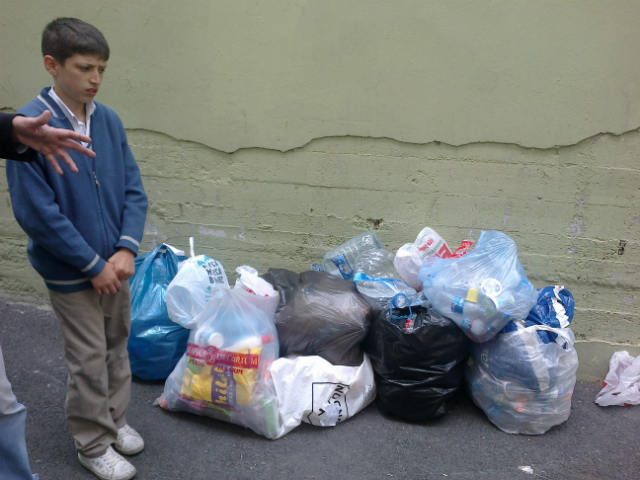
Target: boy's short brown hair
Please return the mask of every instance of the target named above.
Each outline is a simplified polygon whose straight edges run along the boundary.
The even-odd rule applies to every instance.
[[[103,60],[108,61],[110,53],[110,49],[106,40],[102,33],[95,27],[81,20],[73,18],[58,18],[49,23],[43,31],[41,47],[43,56],[49,55],[63,65],[66,59],[76,54],[87,54],[100,56]]]

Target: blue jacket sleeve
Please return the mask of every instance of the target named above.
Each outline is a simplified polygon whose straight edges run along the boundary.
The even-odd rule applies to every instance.
[[[12,134],[13,129],[12,122],[16,114],[10,114],[0,113],[0,158],[2,158],[19,161],[34,161],[37,157],[37,153],[34,149],[29,148],[19,153],[17,146],[13,141]]]
[[[121,145],[125,166],[125,196],[124,207],[122,215],[122,225],[119,239],[115,247],[124,247],[130,250],[137,255],[144,230],[148,201],[142,182],[139,169],[128,144],[126,134],[120,122]]]
[[[6,169],[12,205],[16,220],[31,239],[62,261],[78,269],[90,278],[97,276],[103,269],[106,263],[87,243],[67,217],[62,214],[56,201],[54,192],[46,181],[45,173],[42,168],[42,164],[46,162],[39,154],[38,160],[31,163],[15,162],[11,161],[7,162]]]

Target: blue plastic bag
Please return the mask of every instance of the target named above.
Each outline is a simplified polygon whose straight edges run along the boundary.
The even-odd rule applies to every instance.
[[[553,328],[565,328],[569,326],[573,318],[575,303],[572,293],[561,285],[556,285],[543,288],[538,291],[538,299],[536,304],[529,313],[524,323],[528,327],[536,325],[546,325]],[[549,331],[539,330],[538,334],[541,340],[546,344],[557,341],[557,335]],[[503,334],[516,331],[518,327],[511,321],[499,334]]]
[[[537,292],[529,281],[523,268],[519,261],[515,242],[506,234],[496,231],[483,231],[474,250],[459,258],[451,258],[447,259],[433,258],[424,263],[419,272],[419,279],[423,284],[423,292],[438,313],[454,321],[475,342],[485,342],[491,339],[513,319],[525,319],[537,301]]]
[[[170,320],[165,301],[166,288],[178,271],[178,263],[187,257],[178,256],[165,244],[161,244],[152,251],[136,258],[135,262],[136,272],[130,280],[131,294],[131,330],[128,347],[132,373],[143,380],[163,380],[168,377],[186,350],[189,334],[188,330]]]

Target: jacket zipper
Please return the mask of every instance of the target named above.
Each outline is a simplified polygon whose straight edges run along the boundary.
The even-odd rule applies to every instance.
[[[102,221],[104,234],[104,240],[103,245],[106,251],[110,251],[109,242],[109,237],[106,224],[104,217],[104,212],[99,190],[100,183],[99,183],[95,169],[95,159],[91,159],[92,165],[92,171],[94,179],[96,186],[95,192],[97,197],[98,204],[100,211],[100,217]],[[92,150],[93,148],[93,141],[92,143]]]

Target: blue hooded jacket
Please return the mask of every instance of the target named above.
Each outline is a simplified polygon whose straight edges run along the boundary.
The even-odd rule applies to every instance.
[[[60,161],[64,175],[58,175],[40,153],[35,162],[27,163],[7,160],[6,171],[13,210],[17,221],[29,237],[27,252],[30,262],[51,290],[66,293],[92,288],[90,280],[101,272],[107,260],[122,246],[137,254],[143,232],[148,202],[142,183],[139,169],[128,145],[122,122],[114,111],[95,101],[96,108],[91,118],[91,148],[98,155],[93,159],[73,151],[68,151],[80,171],[76,174]],[[48,108],[51,112],[50,126],[74,130],[64,113],[48,94],[48,86],[32,101],[17,112],[31,118],[38,116]]]

